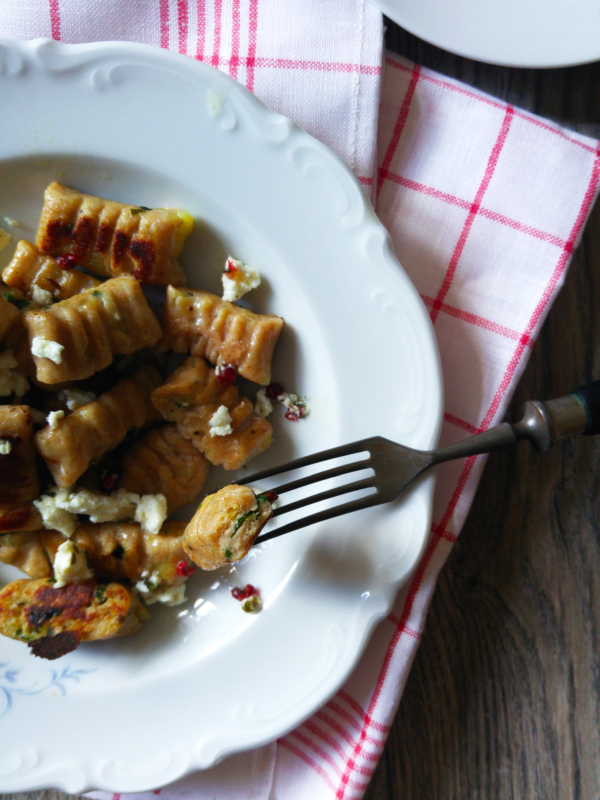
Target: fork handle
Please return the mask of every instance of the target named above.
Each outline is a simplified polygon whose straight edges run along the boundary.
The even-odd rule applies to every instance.
[[[522,419],[516,423],[505,422],[488,430],[470,437],[448,447],[432,451],[432,463],[436,464],[459,458],[488,453],[513,445],[523,440],[529,440],[539,452],[546,452],[560,439],[577,434],[594,435],[600,433],[600,380],[574,390],[570,395],[543,403],[539,401],[527,401],[524,406]]]

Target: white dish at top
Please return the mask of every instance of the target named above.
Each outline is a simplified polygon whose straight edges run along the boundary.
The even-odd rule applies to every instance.
[[[184,207],[200,220],[181,257],[191,285],[220,293],[220,274],[228,252],[260,270],[264,284],[247,298],[252,309],[280,313],[287,321],[273,364],[273,377],[287,389],[310,396],[312,415],[296,424],[285,421],[280,408],[274,413],[275,445],[249,466],[254,470],[377,433],[422,449],[436,444],[442,412],[441,374],[434,335],[425,308],[394,256],[388,237],[351,172],[325,147],[264,106],[230,78],[190,59],[146,46],[120,43],[67,46],[48,41],[23,43],[0,41],[0,103],[4,121],[0,149],[0,227],[6,215],[22,223],[14,238],[34,238],[44,188],[53,178],[83,191],[138,205]],[[188,583],[189,603],[176,609],[152,607],[152,619],[136,637],[85,645],[53,664],[32,657],[24,644],[0,637],[0,723],[5,733],[0,754],[0,792],[12,792],[54,786],[75,794],[91,788],[133,793],[164,785],[193,770],[208,767],[226,755],[266,743],[294,727],[327,700],[349,675],[378,620],[388,613],[396,593],[416,565],[429,534],[433,481],[429,476],[401,502],[330,521],[254,548],[244,564],[193,576]],[[244,614],[229,589],[249,582],[261,588],[266,605],[259,615]],[[236,476],[214,470],[211,488]],[[17,570],[2,566],[0,584],[15,578]],[[0,254],[0,269],[11,258],[12,246]]]
[[[372,0],[375,6],[395,22],[422,39],[459,55],[482,61],[504,66],[545,68],[577,65],[600,60],[600,8],[596,0]]]

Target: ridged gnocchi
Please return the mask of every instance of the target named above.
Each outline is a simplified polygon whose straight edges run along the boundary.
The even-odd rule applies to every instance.
[[[269,314],[257,314],[232,303],[223,301],[215,295],[205,291],[169,286],[163,311],[162,323],[164,334],[158,348],[204,357],[213,364],[221,363],[231,365],[242,376],[261,385],[268,385],[271,381],[271,365],[274,349],[284,324],[283,318]]]
[[[193,219],[189,213],[175,208],[148,209],[91,196],[54,182],[46,189],[43,209],[36,237],[36,245],[42,252],[55,256],[69,254],[73,262],[102,277],[114,277],[127,274],[147,283],[163,285],[171,284],[178,285],[185,284],[185,273],[177,260],[186,239],[193,229]]]

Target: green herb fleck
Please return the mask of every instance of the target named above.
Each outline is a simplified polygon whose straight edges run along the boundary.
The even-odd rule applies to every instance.
[[[262,610],[262,603],[259,596],[253,595],[245,601],[242,605],[242,610],[247,613],[256,613]]]
[[[141,206],[137,208],[131,208],[130,211],[132,215],[139,214],[146,211],[150,211],[154,209],[148,207],[142,206]]]
[[[5,299],[9,302],[16,306],[20,310],[25,308],[29,305],[29,301],[25,299],[18,299],[14,298],[14,295],[10,292],[5,293]]]
[[[95,601],[99,604],[104,604],[107,600],[106,593],[107,587],[104,585],[98,585],[95,590],[94,597]]]
[[[225,555],[228,560],[229,560],[232,558],[232,554],[230,550],[227,547],[225,550]]]
[[[102,294],[102,292],[97,290],[95,290],[92,292],[93,296],[100,297]]]
[[[257,516],[260,512],[260,508],[256,508],[244,513],[236,520],[233,531],[230,537],[231,539],[236,534],[242,525],[246,520],[252,516]]]

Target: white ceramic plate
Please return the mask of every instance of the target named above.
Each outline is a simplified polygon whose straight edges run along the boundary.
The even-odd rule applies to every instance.
[[[597,0],[372,0],[377,7],[391,19],[412,33],[433,44],[462,56],[499,65],[542,68],[578,65],[600,59],[600,7]]]
[[[0,144],[0,213],[24,223],[16,238],[33,238],[45,187],[52,178],[94,194],[137,204],[182,206],[202,220],[186,245],[183,260],[191,285],[218,291],[224,258],[229,252],[260,269],[265,284],[248,298],[253,309],[283,314],[287,324],[274,361],[274,377],[287,388],[309,395],[313,413],[299,424],[285,421],[279,408],[274,415],[275,445],[252,465],[253,470],[377,433],[422,448],[436,444],[442,409],[441,377],[435,340],[426,310],[393,254],[389,239],[352,174],[328,149],[267,108],[227,76],[184,57],[144,46],[118,43],[66,46],[49,42],[0,42],[0,100],[3,122]],[[389,611],[397,590],[415,567],[429,532],[433,477],[429,477],[400,503],[336,520],[256,547],[242,566],[194,576],[189,582],[189,603],[176,609],[152,607],[152,618],[141,634],[126,640],[85,645],[56,663],[36,660],[22,644],[3,638],[0,642],[0,791],[11,792],[51,785],[76,794],[93,787],[132,793],[166,784],[195,769],[208,767],[227,754],[266,743],[297,725],[336,692],[355,664],[376,622]],[[265,610],[257,616],[244,614],[229,589],[250,582],[262,588]],[[14,579],[16,570],[4,566],[0,580]],[[214,471],[211,484],[223,483],[226,474]],[[10,259],[11,249],[0,253],[0,268]]]

